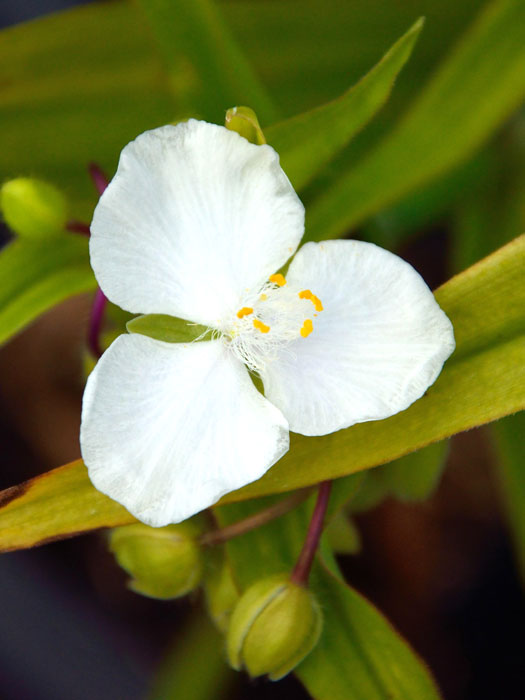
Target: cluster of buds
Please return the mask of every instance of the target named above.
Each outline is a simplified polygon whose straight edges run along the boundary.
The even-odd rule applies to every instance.
[[[294,581],[289,574],[275,575],[256,581],[240,595],[232,576],[230,567],[221,550],[202,547],[199,541],[202,529],[193,519],[180,524],[159,528],[138,524],[116,528],[110,534],[110,547],[120,565],[130,575],[129,588],[145,596],[167,600],[182,597],[203,584],[209,613],[221,632],[225,634],[227,655],[230,665],[237,670],[243,669],[253,677],[266,675],[273,680],[278,680],[295,668],[317,644],[322,628],[322,616],[320,607],[312,593],[304,583]]]

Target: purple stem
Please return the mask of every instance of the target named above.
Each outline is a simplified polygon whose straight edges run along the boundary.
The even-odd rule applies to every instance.
[[[103,351],[100,344],[100,335],[107,299],[101,289],[97,288],[95,294],[90,317],[90,322],[88,332],[88,346],[93,355],[97,358],[101,357]]]
[[[325,514],[329,500],[332,482],[330,481],[324,481],[319,486],[317,499],[311,519],[305,541],[303,547],[296,564],[292,572],[290,579],[294,584],[306,586],[308,582],[309,575],[322,532]]]
[[[104,192],[109,182],[106,176],[102,170],[98,165],[94,163],[90,163],[88,167],[89,173],[95,187],[100,195]]]
[[[65,229],[71,232],[82,234],[80,235],[90,236],[90,228],[88,224],[74,220],[67,222]]]
[[[92,353],[96,358],[100,358],[103,352],[100,342],[100,337],[101,331],[107,299],[101,289],[97,288],[95,295],[91,312],[90,321],[88,332],[88,346]],[[108,185],[108,180],[106,176],[99,166],[94,163],[89,163],[88,170],[94,185],[100,196],[103,193]]]

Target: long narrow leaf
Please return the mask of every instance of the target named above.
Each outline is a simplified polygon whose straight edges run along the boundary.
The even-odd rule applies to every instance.
[[[292,435],[290,452],[260,480],[227,496],[224,501],[244,500],[257,496],[291,490],[316,483],[324,479],[340,477],[387,462],[456,433],[516,412],[525,406],[525,314],[525,281],[523,277],[525,258],[525,234],[497,252],[450,280],[436,292],[436,297],[454,324],[457,348],[437,381],[422,398],[405,411],[386,420],[360,424],[324,437],[314,438]],[[54,536],[64,536],[80,531],[130,522],[132,518],[123,508],[98,492],[90,484],[85,467],[78,461],[35,479],[17,491],[7,493],[7,503],[0,510],[0,550],[28,547]],[[33,492],[40,496],[34,501]]]
[[[376,66],[354,86],[337,99],[313,110],[299,115],[270,127],[265,130],[266,139],[276,150],[280,154],[281,164],[296,189],[304,187],[311,179],[375,114],[383,105],[388,97],[398,74],[409,58],[423,26],[423,19],[419,19],[391,48]]]
[[[96,282],[89,264],[87,241],[77,236],[66,234],[62,237],[41,241],[15,240],[0,252],[0,343],[4,342],[27,325],[42,313],[70,296],[94,289]]]
[[[363,161],[353,168],[315,201],[308,214],[307,237],[312,240],[328,239],[340,236],[370,216],[441,175],[468,158],[521,103],[525,95],[525,45],[523,28],[525,24],[525,4],[520,0],[496,0],[490,3],[399,124]]]
[[[255,110],[262,121],[267,122],[275,119],[276,111],[264,88],[258,80],[215,6],[212,0],[138,0],[150,24],[165,59],[170,66],[180,70],[180,54],[184,55],[191,63],[200,82],[199,99],[202,116],[218,123],[223,122],[225,109],[244,103]]]

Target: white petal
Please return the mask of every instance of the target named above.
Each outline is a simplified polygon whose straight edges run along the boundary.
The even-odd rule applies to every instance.
[[[165,313],[212,326],[219,325],[223,315],[237,312],[247,289],[256,289],[295,252],[304,231],[304,208],[279,164],[278,154],[270,147],[254,145],[226,128],[200,121],[191,120],[174,126],[166,126],[144,133],[123,149],[116,175],[102,196],[94,214],[90,247],[92,265],[101,288],[111,301],[133,313]]]
[[[181,521],[216,502],[221,496],[261,477],[288,449],[288,425],[281,413],[256,390],[246,370],[218,340],[189,344],[169,344],[136,334],[119,336],[103,356],[89,378],[84,396],[81,433],[82,454],[95,487],[123,505],[138,519],[155,527]]]
[[[292,262],[287,277],[289,283],[309,289],[321,299],[325,309],[316,317],[312,316],[314,329],[309,337],[298,339],[272,363],[268,364],[263,376],[266,397],[281,410],[289,422],[290,430],[307,435],[323,435],[360,422],[386,418],[405,409],[422,395],[436,379],[455,346],[452,326],[422,278],[410,265],[397,256],[372,244],[358,241],[330,241],[321,244],[309,243],[301,248]]]

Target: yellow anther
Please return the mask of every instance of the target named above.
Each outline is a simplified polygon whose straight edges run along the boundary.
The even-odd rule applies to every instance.
[[[262,333],[267,333],[270,331],[270,327],[258,319],[254,319],[253,322],[253,326]]]
[[[323,306],[321,300],[316,296],[309,290],[304,290],[298,293],[301,299],[306,299],[310,300],[313,304],[317,312],[323,311]]]
[[[277,273],[270,276],[269,279],[270,282],[275,284],[279,286],[280,287],[284,286],[286,284],[286,280],[282,274],[278,273]]]
[[[266,301],[268,298],[268,296],[264,293],[260,295],[260,300],[262,301]]]
[[[302,329],[301,327],[300,333],[303,338],[306,338],[313,330],[313,324],[312,320],[308,319],[306,319],[303,324]]]
[[[240,319],[244,317],[253,313],[253,308],[247,307],[242,307],[237,313],[237,317]]]

